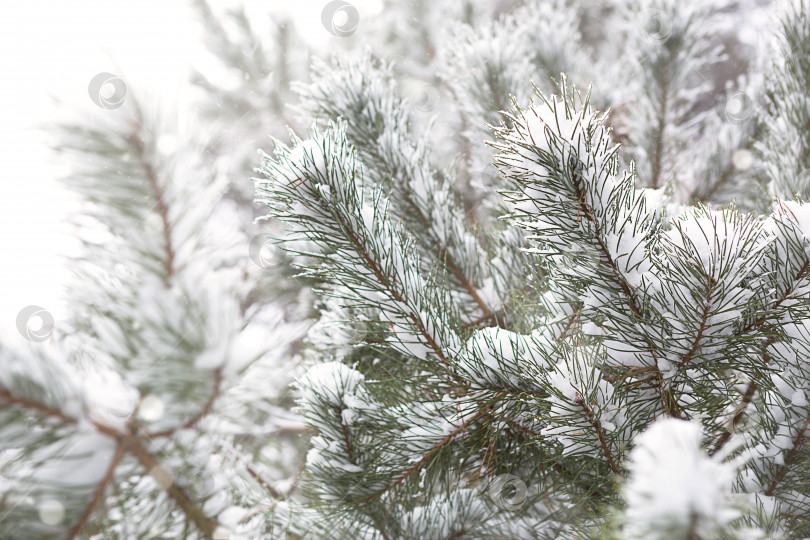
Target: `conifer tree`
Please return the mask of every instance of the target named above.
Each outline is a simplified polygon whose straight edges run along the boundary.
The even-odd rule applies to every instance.
[[[258,193],[274,215],[290,224],[292,239],[306,238],[318,244],[317,261],[304,270],[324,281],[324,293],[359,313],[374,331],[341,360],[316,366],[301,380],[303,413],[314,430],[305,483],[320,522],[341,535],[382,538],[449,537],[800,538],[806,534],[807,373],[804,367],[807,271],[807,208],[794,184],[801,179],[807,101],[797,98],[808,71],[793,53],[808,44],[805,3],[785,6],[779,29],[782,44],[772,61],[780,82],[767,85],[774,106],[760,111],[758,132],[710,143],[728,155],[754,148],[776,195],[765,215],[748,213],[734,204],[682,206],[677,189],[694,190],[701,162],[685,142],[711,138],[711,115],[700,105],[705,85],[695,86],[695,73],[718,61],[709,30],[718,8],[649,1],[629,10],[647,19],[653,11],[671,26],[659,45],[635,64],[641,83],[623,113],[629,157],[617,143],[609,118],[562,76],[555,91],[536,88],[529,105],[519,91],[493,134],[505,226],[476,231],[493,272],[504,271],[499,250],[517,245],[525,254],[523,271],[541,296],[483,327],[469,324],[467,313],[475,308],[475,294],[461,295],[452,243],[464,241],[464,230],[448,238],[425,236],[424,229],[449,226],[459,213],[433,176],[393,165],[390,156],[409,149],[408,121],[386,72],[369,59],[319,70],[303,101],[318,123],[307,138],[276,145],[274,157],[265,157]],[[483,77],[465,87],[480,93],[455,94],[469,104],[465,114],[483,116],[488,99],[476,97],[519,78],[506,69],[532,69],[503,60],[498,79]],[[403,213],[403,199],[412,193],[425,195],[411,207],[430,209],[431,201],[442,200],[442,221],[413,221],[418,212]],[[790,172],[785,174],[777,148],[787,129],[795,130]],[[460,34],[459,55],[478,55],[489,67],[498,58],[472,51],[470,34]],[[507,16],[480,41],[498,52],[497,32],[515,22]],[[408,163],[413,170],[430,158],[421,151]],[[628,51],[643,54],[631,38]]]
[[[193,81],[201,91],[194,114],[160,115],[134,89],[116,114],[75,121],[58,131],[58,145],[74,166],[66,181],[84,202],[74,225],[84,253],[72,262],[71,318],[58,324],[53,340],[21,348],[0,344],[0,538],[684,538],[803,538],[810,535],[807,431],[810,426],[807,295],[810,291],[810,209],[808,205],[810,38],[806,0],[785,2],[771,28],[776,44],[743,64],[729,67],[728,56],[741,57],[734,27],[751,6],[741,1],[628,0],[601,4],[558,0],[547,2],[388,3],[363,40],[346,37],[344,54],[327,56],[305,48],[289,21],[275,19],[270,40],[243,9],[223,16],[205,2],[196,3],[221,66],[239,75],[235,88],[202,70]],[[256,148],[267,133],[275,138],[255,173],[255,207],[247,191]]]

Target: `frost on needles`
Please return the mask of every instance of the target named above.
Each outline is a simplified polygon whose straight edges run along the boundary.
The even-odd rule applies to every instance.
[[[562,77],[556,96],[537,92],[530,107],[515,104],[496,131],[496,165],[510,188],[504,191],[509,226],[525,230],[523,251],[543,259],[541,319],[528,331],[496,326],[477,329],[466,324],[455,281],[439,260],[425,266],[421,230],[409,230],[397,216],[397,188],[380,181],[387,161],[352,142],[352,121],[337,120],[314,130],[311,138],[276,148],[276,158],[265,157],[259,196],[299,236],[319,246],[305,272],[323,279],[324,293],[370,316],[375,331],[340,361],[318,365],[301,380],[301,408],[315,432],[306,481],[319,520],[342,533],[374,537],[481,537],[766,538],[781,531],[780,515],[807,510],[808,477],[802,473],[806,450],[801,446],[808,424],[806,352],[808,345],[806,298],[810,265],[810,206],[775,199],[770,216],[754,216],[735,209],[698,205],[673,216],[664,215],[660,191],[638,188],[634,169],[624,169],[606,117]]]
[[[374,24],[365,15],[355,36],[339,40],[354,56],[308,61],[317,55],[281,16],[267,29],[250,9],[220,10],[196,0],[218,68],[194,75],[201,97],[182,104],[196,121],[187,126],[139,98],[135,80],[122,108],[91,113],[61,130],[56,144],[74,166],[67,183],[84,203],[79,225],[83,255],[71,263],[70,315],[47,342],[0,346],[0,538],[377,539],[581,538],[696,539],[810,538],[809,400],[810,205],[806,204],[810,164],[810,30],[806,0],[781,1],[774,47],[753,53],[742,35],[763,10],[755,0],[706,0],[389,2]],[[257,197],[270,208],[270,219],[253,223],[249,181],[257,144],[269,133],[283,140],[263,162]],[[285,235],[285,252],[266,239]]]

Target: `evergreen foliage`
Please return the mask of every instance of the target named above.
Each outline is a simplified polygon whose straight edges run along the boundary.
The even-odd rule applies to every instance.
[[[51,343],[0,346],[0,538],[437,538],[797,539],[810,536],[810,400],[810,204],[806,200],[810,175],[810,6],[803,0],[780,3],[773,46],[717,80],[713,72],[742,46],[732,31],[750,5],[731,1],[633,0],[600,5],[558,0],[547,2],[389,5],[362,50],[348,39],[348,53],[297,64],[308,55],[288,22],[274,24],[275,57],[245,10],[230,12],[228,27],[205,1],[196,3],[222,65],[246,76],[238,89],[228,88],[201,72],[195,76],[206,114],[188,122],[151,111],[135,95],[115,114],[63,126],[57,143],[74,166],[66,181],[84,203],[74,224],[84,246],[69,293],[73,312]],[[255,172],[256,207],[249,207],[244,189],[252,151],[268,131],[276,138]],[[416,77],[443,94],[432,121],[426,122],[410,81]],[[438,32],[436,14],[451,18],[452,32]],[[422,53],[402,46],[419,36]]]

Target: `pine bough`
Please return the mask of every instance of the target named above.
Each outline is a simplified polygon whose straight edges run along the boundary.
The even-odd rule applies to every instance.
[[[589,6],[575,2],[529,3],[480,28],[458,25],[442,43],[436,28],[424,28],[439,56],[431,74],[454,96],[462,149],[459,163],[445,159],[450,143],[421,133],[408,101],[398,94],[394,70],[371,56],[313,64],[311,84],[298,85],[301,118],[314,124],[308,137],[292,136],[263,161],[257,196],[289,230],[285,265],[292,261],[321,294],[321,320],[311,328],[289,304],[306,296],[277,274],[259,274],[233,251],[247,242],[218,203],[225,185],[202,166],[211,148],[230,148],[239,168],[246,140],[182,141],[184,160],[160,154],[164,128],[134,102],[132,117],[118,124],[71,129],[62,144],[84,164],[68,180],[85,201],[91,227],[81,227],[86,258],[76,263],[71,326],[56,347],[0,347],[0,536],[12,538],[449,538],[804,538],[809,536],[810,322],[810,206],[805,200],[810,167],[808,7],[802,0],[785,6],[778,46],[761,58],[765,76],[736,81],[760,108],[750,123],[721,122],[711,113],[707,74],[722,58],[710,28],[729,3],[646,0],[603,8],[604,21],[620,35],[598,49],[577,19]],[[235,114],[259,108],[287,125],[288,79],[271,82],[253,28],[244,13],[235,16],[238,38],[233,42],[201,1],[225,64],[248,64],[250,93],[226,92],[202,76],[196,82]],[[282,402],[293,356],[313,366],[298,378],[298,412]],[[285,482],[278,469],[296,469],[295,440],[311,434],[303,479]],[[684,205],[745,192],[738,206]],[[493,164],[498,173],[481,183],[474,172]],[[392,12],[387,15],[393,31],[412,34]],[[577,83],[598,81],[584,96],[560,71]],[[244,126],[247,140],[266,124]],[[405,70],[422,71],[409,56]]]
[[[503,179],[507,227],[484,233],[472,247],[456,218],[448,186],[432,173],[424,141],[414,139],[393,89],[367,60],[332,70],[323,65],[304,101],[321,122],[308,139],[277,146],[274,157],[265,156],[258,198],[289,226],[293,238],[305,238],[319,246],[305,272],[322,280],[324,293],[361,318],[370,332],[348,352],[315,367],[300,380],[302,413],[316,432],[308,458],[306,486],[314,531],[375,538],[527,537],[716,538],[803,537],[808,531],[807,431],[810,426],[807,295],[810,290],[810,204],[774,197],[767,215],[750,214],[734,207],[664,205],[662,190],[638,187],[643,180],[655,186],[664,169],[644,169],[644,178],[621,158],[607,118],[563,78],[553,96],[537,90],[529,107],[514,103],[495,131],[495,163]],[[470,324],[477,304],[475,290],[486,271],[512,272],[542,291],[529,324],[506,318],[482,326]],[[785,137],[782,116],[807,114],[807,101],[800,107],[790,81],[807,75],[806,66],[779,64],[772,132],[777,145]],[[806,7],[800,5],[785,18],[786,47],[807,43]],[[522,243],[524,268],[505,268],[496,248]],[[763,151],[780,194],[790,176]]]

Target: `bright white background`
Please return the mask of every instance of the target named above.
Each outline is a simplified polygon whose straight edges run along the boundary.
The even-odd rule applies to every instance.
[[[5,3],[0,23],[0,194],[0,327],[7,338],[16,337],[15,318],[21,308],[33,304],[45,307],[58,321],[66,311],[60,300],[66,275],[61,256],[75,251],[76,245],[63,222],[76,207],[75,199],[57,183],[60,165],[46,147],[49,124],[68,107],[79,110],[89,107],[88,82],[96,74],[105,70],[148,86],[169,100],[188,76],[187,70],[198,46],[190,8],[184,2],[130,2],[103,0],[75,2],[31,0]],[[57,106],[54,96],[66,103]]]

